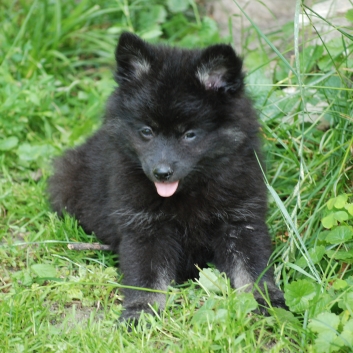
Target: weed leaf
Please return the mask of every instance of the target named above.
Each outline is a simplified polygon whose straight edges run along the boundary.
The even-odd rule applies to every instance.
[[[338,260],[343,260],[346,262],[352,262],[347,260],[353,260],[353,249],[348,251],[346,250],[339,251],[337,250],[328,250],[326,251],[326,255],[330,258],[332,258]]]
[[[31,161],[36,160],[44,156],[48,156],[53,154],[55,150],[53,146],[47,144],[39,145],[31,145],[27,143],[22,143],[17,150],[18,157],[22,160],[25,161]]]
[[[325,228],[329,229],[338,224],[339,221],[340,223],[345,221],[349,219],[347,212],[343,211],[336,211],[338,212],[331,213],[327,216],[322,219],[322,224]]]
[[[338,351],[343,344],[342,344],[341,340],[338,340],[338,337],[336,333],[332,331],[328,331],[324,333],[320,333],[316,339],[315,338],[315,343],[314,345],[316,349],[316,352],[324,353],[328,353]]]
[[[346,310],[352,311],[353,305],[353,292],[345,292],[338,304],[338,305],[341,309]]]
[[[308,280],[300,280],[293,282],[287,286],[286,285],[285,294],[286,304],[289,306],[291,311],[297,312],[301,312],[309,308],[309,304],[310,300],[314,298],[316,294],[316,288],[314,284]]]
[[[284,322],[289,322],[295,325],[300,325],[300,321],[294,316],[294,314],[289,311],[282,308],[278,308],[274,307],[273,310],[273,311],[279,322],[283,323]]]
[[[345,208],[350,215],[353,216],[353,204],[347,203],[345,207]]]
[[[310,322],[308,326],[311,330],[317,333],[321,333],[332,332],[333,330],[337,330],[339,323],[339,318],[336,314],[327,312],[323,312],[325,313],[320,313],[317,317]]]
[[[343,208],[347,202],[348,196],[347,194],[342,194],[338,196],[330,199],[327,203],[327,208],[330,210],[334,207],[338,209]]]
[[[308,252],[310,257],[314,265],[320,262],[325,253],[325,247],[321,245],[311,248]],[[301,256],[296,262],[295,264],[300,267],[303,268],[304,268],[309,265],[308,264],[307,261],[304,256]]]
[[[329,243],[332,244],[338,244],[343,243],[353,238],[353,227],[347,226],[339,226],[330,231],[325,240]],[[347,217],[349,216],[346,213]]]
[[[338,290],[346,288],[348,284],[347,283],[346,281],[339,278],[333,283],[333,288],[336,290]]]
[[[334,207],[338,209],[340,209],[344,207],[346,203],[348,198],[347,194],[342,194],[340,195],[335,198]]]
[[[346,12],[346,17],[349,21],[353,22],[353,9],[351,9]]]
[[[18,142],[19,141],[17,137],[13,136],[8,137],[0,141],[0,149],[1,151],[5,151],[10,150],[17,146]]]
[[[187,0],[167,0],[167,5],[170,11],[175,13],[180,12],[184,12],[189,6],[189,1]]]
[[[322,224],[325,228],[330,229],[334,226],[337,225],[337,221],[333,213],[330,213],[330,214],[322,219]]]
[[[338,339],[337,330],[339,326],[340,320],[336,314],[327,312],[321,313],[307,325],[314,332],[318,333],[318,336],[315,340],[315,346],[318,352],[332,352],[338,350],[339,346],[341,346],[344,344]]]
[[[83,294],[81,290],[74,288],[72,288],[66,292],[66,297],[67,301],[79,300],[82,301],[83,299]]]
[[[47,264],[33,264],[31,267],[32,270],[38,277],[43,278],[52,278],[56,277],[56,270],[54,266]]]
[[[347,220],[348,220],[348,214],[344,211],[339,211],[335,213],[335,216],[338,222],[343,222]]]
[[[237,297],[239,305],[239,308],[241,308],[241,312],[245,314],[249,313],[254,310],[257,309],[258,305],[257,301],[254,298],[253,294],[251,293],[246,293],[242,292],[244,293],[240,293],[238,297]]]
[[[226,284],[224,280],[221,276],[218,270],[213,269],[209,268],[205,268],[201,270],[199,274],[199,278],[198,282],[205,290],[216,293],[219,293],[226,289]]]
[[[344,326],[343,331],[341,335],[342,339],[346,341],[348,344],[352,346],[353,344],[353,319],[350,319]]]

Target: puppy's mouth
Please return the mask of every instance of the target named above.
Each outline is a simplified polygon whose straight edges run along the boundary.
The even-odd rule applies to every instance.
[[[157,193],[162,197],[171,197],[176,191],[178,187],[179,183],[179,181],[174,181],[176,182],[156,182],[154,183],[157,190]]]

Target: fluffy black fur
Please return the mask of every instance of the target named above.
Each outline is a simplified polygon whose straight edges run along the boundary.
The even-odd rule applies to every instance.
[[[60,214],[65,210],[76,217],[87,232],[94,232],[99,239],[110,245],[118,255],[125,285],[165,290],[172,281],[180,282],[198,275],[195,263],[202,267],[212,261],[220,271],[227,274],[233,286],[237,288],[254,284],[267,266],[271,251],[271,242],[265,222],[266,206],[266,189],[256,155],[260,157],[257,119],[250,100],[246,97],[243,87],[242,61],[228,44],[214,45],[202,50],[188,50],[148,44],[133,34],[123,33],[116,51],[117,68],[116,79],[119,85],[109,99],[103,126],[82,146],[68,151],[55,162],[55,173],[49,180],[50,201],[54,210]],[[157,303],[162,310],[166,302],[163,294],[126,289],[123,319],[137,319],[142,311],[151,312],[149,304]],[[260,287],[265,281],[273,306],[284,306],[283,296],[274,284],[272,271],[268,270],[260,279]],[[176,192],[168,197],[159,196],[154,182],[169,186],[179,182]]]

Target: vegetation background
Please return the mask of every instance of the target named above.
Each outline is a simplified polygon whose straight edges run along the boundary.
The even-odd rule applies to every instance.
[[[275,265],[277,283],[284,291],[289,311],[274,308],[267,317],[252,311],[258,307],[251,293],[241,293],[232,289],[225,278],[212,269],[201,270],[199,279],[169,289],[167,309],[156,317],[144,316],[139,325],[130,332],[124,325],[116,326],[121,309],[121,275],[114,265],[114,255],[103,251],[71,251],[66,245],[77,242],[95,242],[94,236],[85,234],[73,218],[58,219],[50,210],[45,194],[46,180],[51,172],[51,159],[67,148],[81,143],[99,126],[107,97],[113,89],[114,49],[120,33],[125,30],[132,31],[149,41],[189,47],[200,47],[219,42],[232,42],[232,37],[222,37],[214,20],[203,15],[202,8],[192,0],[103,0],[98,3],[92,0],[2,0],[0,4],[0,303],[0,352],[337,352],[351,352],[353,348],[353,161],[353,92],[352,85],[353,63],[353,8],[345,13],[352,26],[339,28],[318,14],[303,1],[297,0],[293,21],[270,33],[264,33],[249,17],[252,27],[242,29],[242,47],[247,73],[247,87],[254,100],[260,116],[267,160],[267,178],[269,197],[268,221],[275,248],[272,260]],[[325,33],[316,31],[315,20],[325,24]],[[326,33],[335,34],[327,40]]]

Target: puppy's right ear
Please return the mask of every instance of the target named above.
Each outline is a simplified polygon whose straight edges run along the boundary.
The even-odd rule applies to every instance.
[[[115,55],[118,66],[115,78],[119,84],[141,78],[142,76],[150,71],[153,58],[153,52],[151,46],[134,34],[127,32],[121,34]]]
[[[233,49],[230,45],[220,44],[210,46],[203,50],[199,62],[196,74],[197,77],[206,90],[211,91],[236,92],[242,89],[243,85],[242,61],[240,57],[238,57]]]

